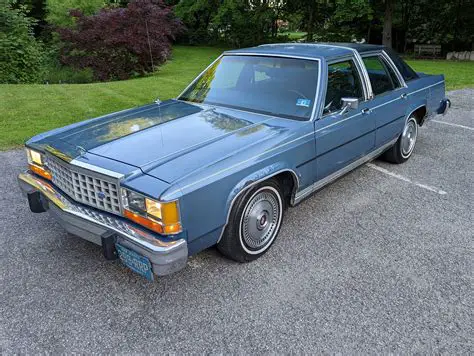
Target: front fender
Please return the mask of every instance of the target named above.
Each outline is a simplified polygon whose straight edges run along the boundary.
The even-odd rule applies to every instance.
[[[237,198],[248,189],[258,183],[284,172],[291,174],[295,182],[294,186],[296,191],[299,183],[299,178],[296,174],[294,169],[287,163],[279,161],[272,163],[264,164],[259,167],[249,166],[244,170],[229,175],[210,184],[203,185],[203,186],[190,192],[184,193],[180,201],[183,227],[187,230],[187,237],[190,244],[190,252],[194,253],[215,244],[220,240],[229,220],[231,210]]]
[[[236,184],[230,192],[227,198],[226,205],[226,220],[225,225],[227,225],[232,208],[234,203],[238,196],[251,187],[259,183],[277,175],[284,172],[288,172],[292,175],[294,184],[292,194],[292,199],[298,189],[299,185],[299,179],[297,174],[293,168],[289,166],[286,162],[277,162],[272,164],[253,172],[242,179]]]

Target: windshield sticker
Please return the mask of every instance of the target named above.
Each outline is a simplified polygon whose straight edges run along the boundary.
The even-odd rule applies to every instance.
[[[309,107],[311,103],[311,101],[312,100],[308,99],[299,98],[298,100],[297,98],[296,105],[298,106]]]

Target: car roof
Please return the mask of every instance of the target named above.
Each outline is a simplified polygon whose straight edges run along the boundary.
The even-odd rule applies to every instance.
[[[255,47],[226,51],[225,54],[246,54],[281,55],[295,57],[304,57],[318,59],[324,58],[327,59],[331,59],[344,56],[351,55],[354,50],[360,53],[383,50],[384,46],[380,45],[376,45],[352,43],[278,43],[274,44],[266,44]]]

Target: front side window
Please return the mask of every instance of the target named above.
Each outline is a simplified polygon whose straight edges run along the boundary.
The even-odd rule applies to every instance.
[[[284,117],[299,120],[306,120],[310,119],[314,104],[318,80],[318,62],[309,60],[275,57],[227,55],[216,62],[201,75],[178,99],[187,101],[222,106]]]
[[[323,114],[323,115],[332,113],[338,111],[342,108],[341,98],[354,98],[363,99],[363,92],[361,79],[358,71],[352,59],[347,61],[341,62],[328,65],[328,83]]]
[[[375,55],[376,56],[371,56],[363,57],[363,61],[368,73],[374,95],[376,96],[395,89],[396,88],[401,86],[392,68],[379,56]]]

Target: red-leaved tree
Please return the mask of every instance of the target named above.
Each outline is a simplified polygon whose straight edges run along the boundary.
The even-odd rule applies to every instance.
[[[125,8],[103,8],[97,15],[85,16],[78,10],[71,10],[70,15],[75,17],[76,25],[72,28],[59,28],[58,32],[64,43],[61,55],[61,61],[65,64],[78,68],[92,68],[95,77],[99,80],[125,79],[135,74],[141,74],[152,71],[154,67],[163,63],[170,55],[172,42],[183,29],[181,21],[175,17],[170,7],[163,4],[162,0],[134,0]]]

